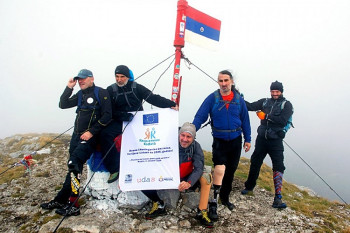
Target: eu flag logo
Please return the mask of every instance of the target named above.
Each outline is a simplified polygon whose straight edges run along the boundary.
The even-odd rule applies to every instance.
[[[143,117],[143,125],[158,124],[159,122],[158,113],[153,113],[151,114],[144,114]]]

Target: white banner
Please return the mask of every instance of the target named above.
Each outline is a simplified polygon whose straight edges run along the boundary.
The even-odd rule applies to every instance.
[[[148,111],[138,111],[128,126],[125,121],[122,128],[126,128],[123,134],[120,158],[120,170],[119,183],[121,191],[164,189],[177,189],[180,182],[179,169],[178,144],[178,111],[167,108]]]

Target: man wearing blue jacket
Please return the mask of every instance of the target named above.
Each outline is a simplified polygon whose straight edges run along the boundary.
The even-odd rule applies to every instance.
[[[203,123],[205,123],[210,115],[213,139],[212,150],[214,169],[213,181],[214,193],[214,198],[209,204],[209,217],[214,221],[218,220],[217,209],[217,197],[219,193],[221,203],[231,210],[235,207],[229,200],[229,195],[232,189],[232,184],[234,175],[239,163],[242,147],[242,131],[244,136],[244,146],[245,152],[249,151],[251,144],[251,130],[248,112],[246,105],[241,95],[235,87],[232,74],[227,70],[219,71],[218,79],[219,89],[209,95],[204,101],[197,112],[193,121],[197,131],[198,131]]]

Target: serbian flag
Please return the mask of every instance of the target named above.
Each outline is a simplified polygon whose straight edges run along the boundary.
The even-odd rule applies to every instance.
[[[186,14],[185,41],[207,48],[215,50],[218,44],[220,36],[221,21],[214,18],[189,6],[186,10]]]

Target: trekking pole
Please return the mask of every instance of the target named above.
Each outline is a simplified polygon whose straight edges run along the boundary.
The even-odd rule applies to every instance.
[[[86,188],[90,183],[96,172],[93,172],[90,178],[79,194],[75,201],[71,204],[68,210],[63,217],[54,230],[53,233],[56,233],[59,227],[67,216],[67,215],[70,211],[70,210],[75,204],[79,199],[82,193],[84,193],[84,192]],[[136,111],[134,115],[135,116],[140,110],[145,101],[150,97],[160,79],[164,74],[170,67],[174,60],[173,60],[163,73],[160,76],[156,82],[152,90],[149,94],[143,101],[139,107]],[[97,170],[101,165],[105,159],[106,157],[110,152],[115,144],[118,140],[115,140],[111,147],[109,149],[103,157],[99,163],[96,169]],[[131,121],[128,121],[121,133],[118,137],[123,135],[124,132],[126,128],[127,128]],[[152,70],[154,68],[153,66]]]
[[[19,164],[22,164],[26,166],[28,170],[29,162],[28,164],[28,159],[32,159],[32,157],[30,156],[34,155],[43,148],[47,146],[47,145],[51,143],[55,140],[61,136],[65,133],[72,129],[75,126],[73,126],[71,127],[53,139],[51,140],[43,146],[41,147],[37,150],[24,157],[24,159],[23,159],[19,162],[14,163],[11,167],[0,173],[0,176],[5,173],[9,170],[13,168]]]
[[[305,160],[294,150],[293,149],[285,140],[282,141],[299,157],[313,172],[315,174],[332,190],[347,206],[348,204],[334,189],[319,175]]]

